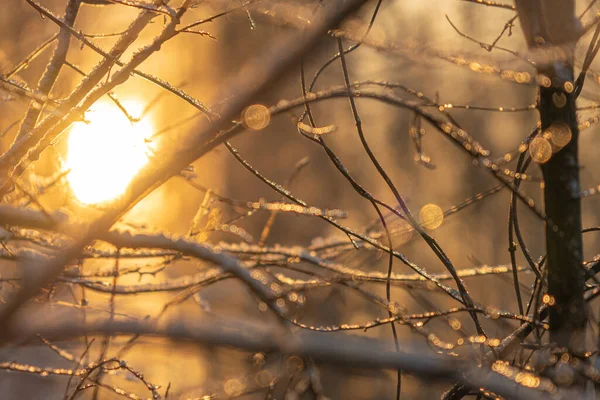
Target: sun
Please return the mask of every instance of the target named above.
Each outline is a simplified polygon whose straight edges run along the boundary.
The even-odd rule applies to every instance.
[[[78,122],[74,124],[70,131],[67,144],[68,148],[65,164],[65,168],[69,170],[68,179],[69,185],[74,195],[81,203],[88,204],[106,203],[121,196],[136,173],[147,163],[149,148],[148,139],[153,135],[153,128],[149,119],[145,118],[133,123],[115,103],[107,101],[99,101],[85,113],[86,122]],[[138,116],[142,113],[143,107],[141,103],[136,101],[122,101],[122,105],[130,116]]]

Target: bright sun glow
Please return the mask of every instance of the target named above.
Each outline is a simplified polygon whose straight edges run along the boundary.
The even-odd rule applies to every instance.
[[[133,177],[147,163],[149,147],[146,141],[153,133],[151,122],[147,118],[132,124],[124,113],[112,102],[99,101],[84,116],[89,123],[78,122],[72,127],[68,140],[68,151],[65,168],[70,169],[68,177],[70,186],[76,198],[81,202],[87,204],[94,204],[106,202],[117,198],[122,195]],[[140,103],[124,101],[122,104],[131,116],[137,116],[141,114],[143,108]]]

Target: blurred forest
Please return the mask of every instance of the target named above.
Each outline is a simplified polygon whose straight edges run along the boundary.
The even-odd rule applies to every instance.
[[[545,261],[547,226],[564,233],[545,216],[543,165],[578,139],[580,188],[569,186],[581,201],[584,271],[597,272],[600,170],[594,167],[600,81],[592,63],[599,41],[600,1],[566,1],[572,8],[560,17],[580,31],[566,46],[579,80],[569,79],[554,94],[554,104],[576,92],[578,128],[556,133],[541,123],[539,93],[556,82],[539,71],[556,60],[540,61],[524,25],[523,5],[475,0],[4,0],[0,20],[0,259],[0,398],[5,399],[269,399],[596,398],[591,387],[600,381],[600,370],[596,368],[598,283],[590,272],[579,289],[587,305],[582,345],[553,346],[547,308],[555,305]],[[553,11],[534,0],[546,20]]]

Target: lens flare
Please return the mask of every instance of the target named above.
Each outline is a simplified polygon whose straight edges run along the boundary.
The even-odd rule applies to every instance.
[[[147,119],[132,123],[126,115],[113,103],[105,101],[99,101],[85,115],[87,123],[81,122],[75,123],[69,134],[68,143],[68,150],[65,167],[70,170],[68,177],[70,187],[75,197],[84,204],[93,204],[104,203],[115,199],[122,195],[135,174],[147,163],[149,147],[147,141],[153,133],[152,123]],[[133,101],[122,101],[122,105],[131,116],[140,115],[143,108],[141,103]]]

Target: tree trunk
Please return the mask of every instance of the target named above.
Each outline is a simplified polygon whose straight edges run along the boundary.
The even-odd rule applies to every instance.
[[[548,295],[545,299],[549,304],[550,341],[558,346],[567,348],[572,352],[580,354],[586,351],[585,330],[587,322],[587,311],[584,299],[585,273],[583,266],[583,257],[578,149],[578,139],[579,133],[576,115],[576,96],[574,90],[573,49],[582,27],[574,14],[574,0],[517,0],[516,5],[528,45],[537,62],[539,89],[539,109],[543,133],[537,143],[546,150],[531,148],[534,160],[540,163],[545,185],[544,194],[546,218],[546,233],[548,288]],[[541,157],[536,160],[536,153]]]

